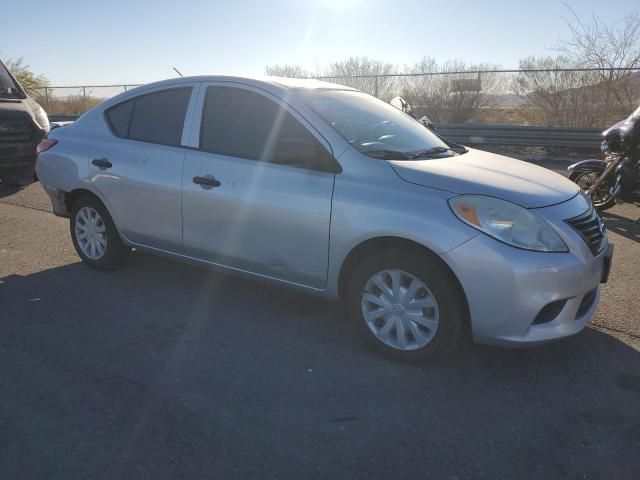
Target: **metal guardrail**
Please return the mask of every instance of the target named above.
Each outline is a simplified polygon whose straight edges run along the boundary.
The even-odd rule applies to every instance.
[[[590,148],[599,148],[602,139],[601,134],[601,129],[595,128],[589,128],[499,125],[469,124],[444,124],[436,126],[437,132],[445,138],[457,143],[468,145],[532,146],[547,147]]]
[[[436,126],[437,132],[445,138],[454,142],[470,146],[479,145],[556,147],[577,148],[599,148],[601,141],[601,129],[593,128],[553,127],[471,124],[441,124]],[[61,122],[72,121],[78,118],[77,116],[65,115],[49,115],[50,122]]]
[[[75,120],[80,117],[76,115],[48,115],[48,118],[50,122],[58,122],[75,121]]]

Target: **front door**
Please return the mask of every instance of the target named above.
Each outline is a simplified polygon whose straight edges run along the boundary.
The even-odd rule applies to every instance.
[[[331,204],[334,180],[333,160],[324,144],[303,124],[304,120],[275,98],[242,86],[237,87],[210,85],[204,94],[199,148],[186,153],[182,182],[183,200],[183,241],[186,254],[236,269],[317,288],[324,287],[327,274]]]

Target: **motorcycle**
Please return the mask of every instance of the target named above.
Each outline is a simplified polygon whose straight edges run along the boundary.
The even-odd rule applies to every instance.
[[[601,134],[604,138],[601,148],[606,160],[593,159],[581,161],[568,167],[570,172],[569,179],[576,183],[583,191],[590,195],[595,206],[602,211],[606,210],[614,206],[618,198],[627,202],[634,202],[638,197],[640,186],[639,166],[640,162],[640,106],[628,118],[611,126]]]

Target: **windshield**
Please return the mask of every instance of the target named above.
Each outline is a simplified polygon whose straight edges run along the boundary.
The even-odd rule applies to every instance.
[[[417,121],[394,107],[372,96],[361,92],[344,90],[313,90],[305,93],[304,98],[309,107],[327,122],[339,134],[360,152],[372,156],[381,152],[389,156],[420,152],[430,150],[442,153],[451,152],[447,144]],[[405,155],[407,159],[413,157]]]
[[[5,98],[21,98],[21,94],[16,84],[11,77],[5,66],[0,62],[0,97]]]

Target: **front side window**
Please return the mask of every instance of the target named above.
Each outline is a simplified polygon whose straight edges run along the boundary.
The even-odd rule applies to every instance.
[[[240,88],[211,86],[207,90],[202,117],[200,147],[204,151],[223,155],[313,169],[325,170],[329,162],[330,155],[307,129],[279,104],[257,93]]]
[[[106,113],[109,123],[114,134],[120,137],[146,142],[174,146],[180,146],[185,117],[192,89],[190,86],[185,88],[176,88],[139,96],[109,109]]]
[[[381,152],[396,152],[408,154],[435,149],[449,150],[449,146],[421,124],[389,104],[362,92],[345,90],[326,90],[318,89],[300,93],[308,106],[328,123],[331,127],[361,153],[372,155]]]

